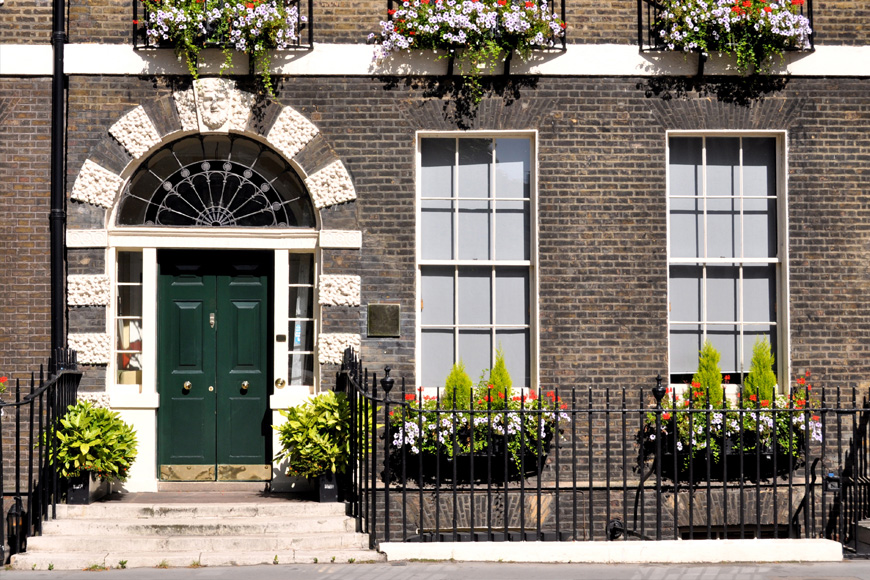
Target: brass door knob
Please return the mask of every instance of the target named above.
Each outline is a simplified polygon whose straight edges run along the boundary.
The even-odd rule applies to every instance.
[[[183,385],[183,390],[186,391],[190,391],[192,384],[190,381],[185,381]]]
[[[243,391],[247,391],[249,387],[249,382],[247,381],[243,381],[241,385],[242,392]]]
[[[279,378],[275,380],[275,387],[279,389],[283,389],[286,384],[285,380],[281,378]]]

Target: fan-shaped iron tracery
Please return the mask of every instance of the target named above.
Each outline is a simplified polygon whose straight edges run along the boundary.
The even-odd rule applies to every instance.
[[[118,225],[133,225],[189,227],[315,227],[315,221],[311,201],[304,186],[295,172],[279,155],[250,139],[231,135],[198,135],[177,141],[158,151],[136,171],[124,191],[117,218]]]

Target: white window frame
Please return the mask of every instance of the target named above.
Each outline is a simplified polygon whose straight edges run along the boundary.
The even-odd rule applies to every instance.
[[[415,195],[416,217],[415,242],[416,246],[415,283],[416,292],[415,309],[416,324],[415,353],[417,385],[420,386],[423,353],[422,348],[422,297],[421,268],[427,266],[488,266],[523,267],[529,270],[529,364],[530,388],[539,389],[539,317],[538,306],[539,302],[538,275],[538,242],[539,238],[538,217],[538,135],[537,131],[446,131],[440,132],[418,131],[415,139],[416,171],[416,191]],[[424,260],[422,256],[422,141],[426,138],[455,138],[488,139],[511,138],[528,139],[530,144],[530,179],[529,196],[530,219],[529,260]],[[482,369],[467,368],[468,375],[476,382]],[[492,244],[496,233],[496,227],[494,223],[490,235]],[[494,353],[497,345],[493,345],[490,368],[494,362]],[[458,236],[458,224],[454,224],[454,236]],[[498,327],[494,319],[489,326]],[[515,383],[514,388],[526,387]],[[453,347],[458,350],[458,340]],[[491,171],[496,171],[494,162]],[[455,238],[454,243],[458,250],[458,244]],[[458,179],[458,175],[454,175],[454,180]],[[458,322],[452,326],[459,327]],[[454,297],[457,291],[454,287]]]
[[[666,155],[665,165],[666,171],[666,217],[667,223],[666,250],[668,290],[667,301],[667,329],[668,377],[673,375],[670,358],[671,346],[671,277],[670,270],[672,266],[684,264],[732,264],[738,267],[745,263],[770,263],[776,265],[776,311],[775,330],[777,337],[777,347],[775,352],[777,377],[780,391],[787,390],[790,380],[790,327],[788,230],[788,140],[786,131],[713,131],[666,131],[664,144]],[[746,138],[759,137],[776,139],[776,185],[777,255],[774,259],[714,258],[672,258],[671,253],[671,197],[670,154],[670,139],[677,137],[737,137]],[[738,350],[738,360],[743,360],[747,365],[743,372],[748,372],[751,353],[741,355]],[[702,151],[704,170],[706,172],[706,143],[704,142]],[[741,175],[740,187],[742,196],[743,179]],[[738,348],[742,349],[743,341],[738,341]],[[739,381],[739,376],[730,382],[735,383]],[[739,302],[742,308],[742,294]],[[673,385],[680,388],[685,385]]]

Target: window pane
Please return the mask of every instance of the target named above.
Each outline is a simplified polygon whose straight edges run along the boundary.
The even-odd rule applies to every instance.
[[[466,201],[459,204],[459,259],[464,260],[490,260],[490,203],[486,201]]]
[[[777,257],[776,240],[776,199],[744,199],[744,220],[745,230],[744,239],[745,247],[744,251],[746,257]]]
[[[737,361],[738,353],[738,344],[740,339],[737,326],[729,325],[710,325],[707,329],[707,338],[713,346],[721,355],[719,366],[723,373],[736,373],[740,371]]]
[[[118,316],[142,316],[142,286],[118,286]]]
[[[702,318],[701,306],[702,280],[703,268],[696,266],[671,266],[670,271],[670,293],[669,300],[671,321],[700,322]]]
[[[314,341],[314,321],[290,321],[290,330],[292,334],[292,339],[289,345],[289,351],[313,351]]]
[[[703,207],[703,200],[696,198],[692,199],[682,198],[671,198],[670,203],[670,251],[672,257],[702,257],[704,251],[703,240],[704,232]]]
[[[531,385],[530,366],[529,330],[498,330],[496,334],[497,347],[502,349],[505,359],[505,363],[512,380],[513,389],[517,395],[519,387],[527,387]]]
[[[490,197],[490,167],[492,160],[492,141],[488,139],[459,139],[459,170],[458,177],[459,197]]]
[[[142,325],[141,320],[129,319],[122,319],[117,321],[117,350],[124,350],[141,351],[142,347]]]
[[[707,199],[707,258],[741,257],[742,253],[740,246],[741,237],[740,226],[740,213],[739,200],[735,198],[727,199]]]
[[[529,242],[530,230],[530,223],[529,202],[523,201],[497,201],[496,206],[496,214],[495,259],[502,260],[530,260]]]
[[[702,139],[698,137],[690,137],[688,138],[670,138],[669,143],[669,163],[670,195],[693,196],[702,196]]]
[[[707,163],[706,176],[707,196],[735,196],[739,194],[739,156],[740,138],[711,137],[706,139],[706,159]]]
[[[454,336],[452,330],[423,330],[421,334],[421,346],[423,354],[421,364],[421,375],[419,379],[420,385],[430,387],[443,386],[446,378],[449,374],[453,363],[454,349]],[[469,368],[469,374],[474,377],[473,373]]]
[[[454,267],[426,267],[421,269],[422,325],[446,325],[454,323]]]
[[[530,141],[526,139],[496,139],[496,198],[529,198],[530,184]]]
[[[672,374],[694,373],[697,369],[698,365],[699,352],[702,345],[701,330],[699,325],[681,325],[671,325],[670,338],[670,366]]]
[[[738,283],[739,269],[734,267],[708,267],[706,284],[707,292],[707,321],[725,321],[729,322],[738,320]]]
[[[422,258],[429,260],[448,260],[453,258],[453,203],[448,200],[422,200],[421,206],[422,236]]]
[[[455,163],[455,139],[426,138],[421,140],[421,191],[423,197],[453,197],[453,171]]]
[[[290,276],[289,280],[290,284],[304,284],[313,285],[313,255],[301,253],[299,254],[290,254]]]
[[[142,376],[140,354],[136,353],[119,353],[117,356],[117,380],[118,384],[142,384]]]
[[[139,252],[119,252],[117,265],[118,275],[118,282],[123,283],[142,283],[142,254]]]
[[[475,381],[482,371],[491,368],[492,360],[491,356],[492,348],[491,332],[488,330],[468,330],[464,329],[459,332],[459,356],[463,361],[470,377]]]
[[[772,322],[776,320],[775,295],[775,276],[776,266],[771,266],[744,267],[744,322]]]
[[[491,324],[491,278],[492,272],[491,268],[484,268],[473,267],[459,269],[458,292],[458,323],[463,325],[476,324]]]
[[[776,157],[776,138],[743,138],[743,192],[745,196],[776,196],[776,173],[775,169]]]
[[[530,308],[529,293],[529,270],[525,268],[496,268],[496,324],[528,325],[530,318],[529,312]]]
[[[294,287],[292,286],[288,288],[289,298],[289,314],[290,318],[313,318],[313,288],[307,287]]]
[[[291,354],[289,357],[289,384],[295,386],[310,386],[314,384],[313,364],[314,358],[313,354]]]

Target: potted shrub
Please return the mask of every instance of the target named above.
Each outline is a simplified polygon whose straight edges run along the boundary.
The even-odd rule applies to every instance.
[[[300,405],[281,412],[287,420],[283,424],[272,427],[278,431],[282,450],[275,456],[278,461],[287,460],[287,474],[318,480],[319,498],[321,502],[338,501],[335,475],[345,471],[349,458],[349,443],[350,411],[347,399],[345,394],[326,391]]]
[[[88,504],[97,492],[91,488],[98,481],[108,483],[114,480],[125,481],[131,466],[137,455],[137,441],[135,432],[117,413],[105,408],[97,407],[86,401],[80,401],[75,405],[68,406],[68,411],[60,420],[55,432],[55,441],[53,445],[53,457],[60,476],[68,480],[67,504]]]
[[[272,94],[271,78],[269,72],[271,50],[288,48],[296,44],[302,23],[306,22],[306,17],[300,17],[297,5],[280,0],[144,0],[146,15],[144,20],[147,41],[152,47],[169,43],[174,46],[179,57],[184,59],[192,76],[197,79],[197,56],[203,47],[221,47],[226,56],[221,71],[231,66],[233,51],[249,54],[252,71],[261,73],[267,94]]]
[[[386,58],[393,52],[426,49],[443,51],[438,58],[452,58],[458,54],[462,57],[460,67],[465,81],[471,85],[476,104],[483,94],[478,80],[481,70],[490,71],[507,56],[514,53],[526,60],[533,49],[553,47],[564,34],[565,23],[553,14],[551,5],[545,0],[409,0],[399,4],[397,9],[389,11],[389,19],[380,23],[381,32],[369,34],[369,40],[381,44],[376,59]]]
[[[721,52],[736,57],[738,71],[743,74],[754,71],[765,72],[769,70],[774,56],[781,56],[783,51],[792,49],[805,50],[810,48],[810,36],[812,32],[807,18],[800,13],[805,0],[737,0],[724,2],[720,0],[670,0],[665,2],[654,25],[660,41],[668,50],[700,53],[703,61],[710,52]]]

